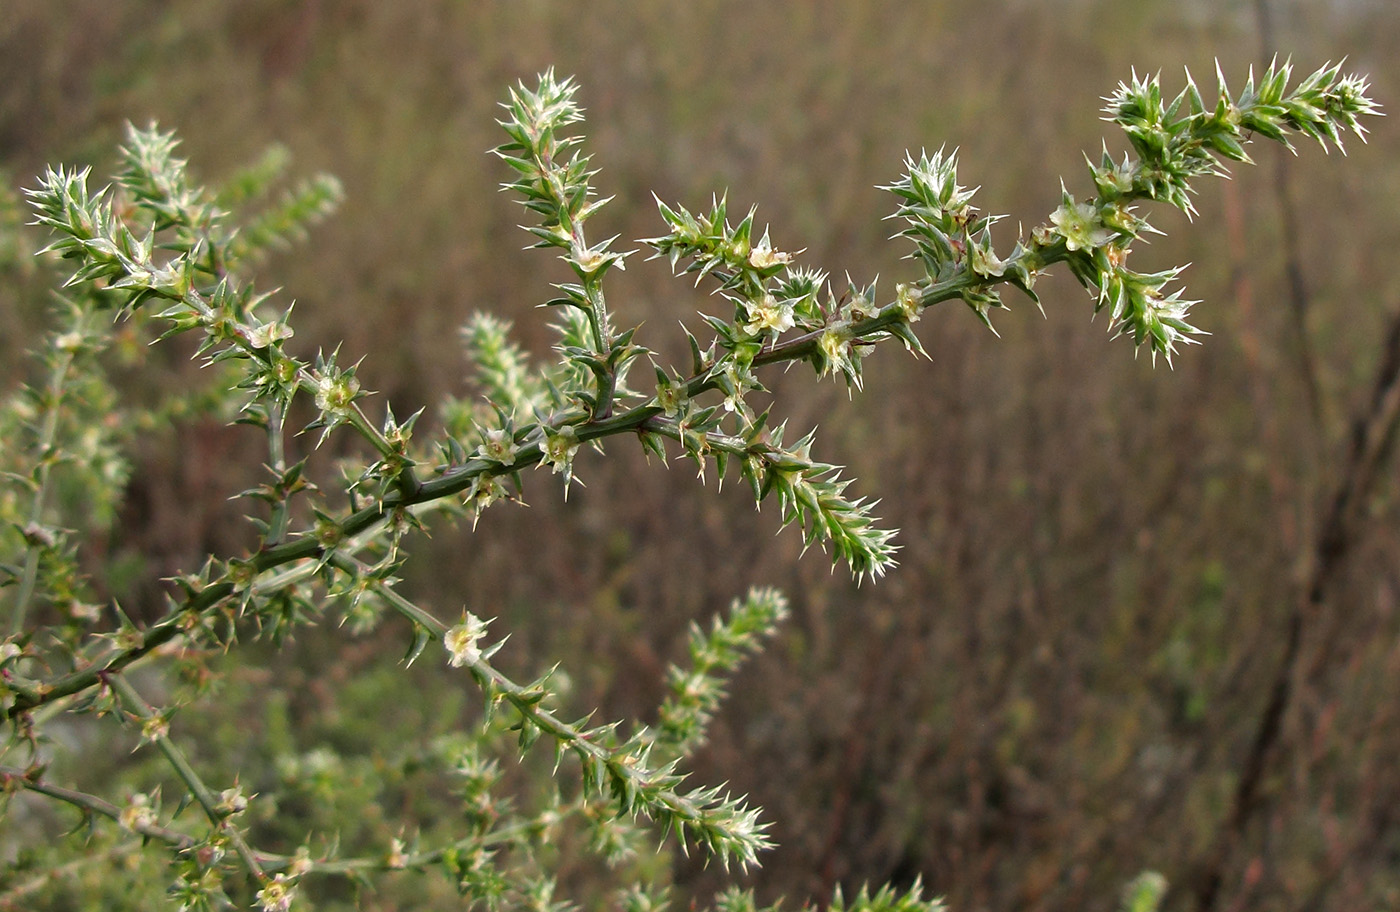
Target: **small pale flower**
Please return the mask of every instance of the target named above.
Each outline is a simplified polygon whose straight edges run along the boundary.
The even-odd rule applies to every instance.
[[[503,428],[495,428],[486,431],[483,436],[483,442],[478,450],[482,457],[507,466],[514,461],[516,457],[517,447],[509,431]]]
[[[142,740],[153,742],[167,737],[169,733],[169,720],[162,715],[157,714],[143,721],[142,728]]]
[[[273,365],[271,372],[278,382],[284,385],[290,385],[297,377],[297,363],[292,359],[284,356],[279,358]]]
[[[835,329],[829,329],[822,333],[818,344],[827,361],[831,366],[836,367],[847,362],[849,358],[849,340],[845,332]]]
[[[264,349],[280,341],[290,338],[294,335],[293,329],[285,323],[279,322],[269,322],[254,328],[248,335],[249,344],[256,349]]]
[[[322,546],[329,550],[338,546],[345,539],[345,533],[338,523],[329,517],[319,516],[315,524],[315,536]]]
[[[907,283],[899,283],[896,287],[897,302],[900,307],[906,322],[911,323],[919,321],[921,317],[921,309],[919,305],[918,296],[915,288]]]
[[[100,604],[74,599],[67,607],[68,614],[73,620],[85,623],[94,623],[100,619],[103,609]]]
[[[757,270],[764,270],[779,265],[785,265],[791,262],[792,254],[773,250],[766,241],[761,241],[758,245],[752,248],[749,254],[749,264]]]
[[[791,302],[780,302],[771,294],[765,293],[760,300],[746,302],[748,320],[745,326],[746,330],[752,333],[781,333],[795,326],[794,308]]]
[[[574,245],[572,256],[573,261],[585,274],[591,274],[597,271],[604,263],[607,257],[602,251],[596,248],[584,248]]]
[[[657,386],[657,403],[667,418],[674,418],[679,414],[681,407],[685,401],[685,390],[684,386],[669,382],[663,382]]]
[[[78,332],[69,332],[60,335],[54,339],[54,344],[57,349],[68,354],[74,354],[81,350],[84,343],[84,338],[82,334]]]
[[[31,547],[51,548],[55,547],[58,541],[58,536],[53,528],[34,523],[30,523],[21,530],[26,542]]]
[[[1126,160],[1122,168],[1113,168],[1106,177],[1104,184],[1105,188],[1120,194],[1126,195],[1132,191],[1134,182],[1133,166],[1129,166]]]
[[[852,294],[844,309],[843,315],[846,319],[855,320],[863,320],[875,316],[879,309],[872,297],[863,290]]]
[[[391,842],[386,864],[390,869],[402,869],[406,867],[408,862],[407,856],[404,850],[404,842],[400,839],[394,837]]]
[[[495,476],[477,476],[463,501],[468,505],[473,506],[476,518],[486,509],[499,500],[508,499],[509,495],[502,483]]]
[[[1050,217],[1051,222],[1056,226],[1057,233],[1065,239],[1066,248],[1071,251],[1100,247],[1107,243],[1115,236],[1115,232],[1105,227],[1096,209],[1089,202],[1075,203],[1070,199],[1058,208]]]
[[[459,667],[465,664],[474,664],[481,659],[482,655],[479,644],[486,631],[487,622],[482,620],[470,612],[465,612],[461,622],[448,630],[444,636],[444,645],[449,653],[449,664],[453,667]]]
[[[989,244],[974,243],[971,252],[970,268],[975,274],[987,278],[1000,277],[1005,271],[1006,265],[1004,261],[997,257]]]
[[[720,390],[726,394],[722,404],[725,411],[742,416],[751,416],[752,412],[744,397],[758,384],[747,369],[731,364],[726,369],[718,384]]]
[[[131,831],[138,831],[155,823],[156,817],[149,795],[139,793],[130,796],[125,807],[121,811],[119,817],[119,824],[124,828]]]
[[[298,878],[309,872],[312,868],[313,864],[310,854],[309,846],[300,846],[296,851],[289,865],[288,871],[293,878]]]
[[[359,390],[359,381],[352,376],[332,373],[324,375],[319,378],[315,395],[315,406],[322,411],[338,415],[346,413],[353,402]]]
[[[295,890],[295,882],[286,875],[279,873],[269,881],[256,895],[259,909],[263,912],[288,912],[291,906]]]
[[[566,425],[557,431],[546,429],[546,437],[542,449],[542,460],[553,467],[555,473],[563,472],[567,474],[570,470],[573,456],[580,444],[573,428]]]
[[[243,793],[241,786],[236,786],[223,790],[220,794],[220,799],[215,808],[227,815],[231,816],[246,810],[249,800]]]

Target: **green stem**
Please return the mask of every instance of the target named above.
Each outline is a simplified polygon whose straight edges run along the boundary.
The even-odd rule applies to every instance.
[[[762,351],[753,360],[754,367],[806,359],[815,354],[821,338],[827,328],[823,327],[788,339]],[[977,285],[990,285],[1006,283],[1008,278],[981,279],[963,267],[954,276],[941,282],[932,284],[920,292],[917,304],[921,310],[941,302],[960,297],[963,292]],[[908,318],[897,302],[885,306],[875,315],[851,324],[849,328],[854,342],[886,331]],[[692,396],[704,391],[705,385],[701,384],[693,392],[689,385],[686,392]],[[690,380],[691,384],[705,375]]]
[[[61,407],[74,357],[73,351],[63,351],[53,366],[48,383],[44,403],[46,411],[35,450],[36,478],[29,518],[29,527],[36,530],[42,522],[47,499],[49,478],[54,459],[54,449],[58,431]],[[27,542],[25,560],[10,619],[9,634],[16,637],[23,632],[28,612],[36,590],[42,550],[41,543],[32,540]],[[84,327],[86,313],[80,311],[74,331],[81,333]]]
[[[6,713],[6,718],[13,718],[52,705],[63,698],[82,692],[100,683],[104,676],[125,670],[166,643],[185,633],[191,616],[198,617],[236,593],[236,587],[230,582],[218,582],[209,585],[186,601],[180,608],[147,629],[136,646],[98,657],[88,657],[88,666],[48,682],[31,695],[21,694]],[[306,562],[260,579],[252,585],[258,594],[269,594],[314,577],[320,568],[316,563]],[[355,553],[367,546],[387,521],[380,517],[378,525],[371,523],[341,548],[344,552]],[[319,553],[306,556],[320,557]]]
[[[0,766],[0,783],[6,790],[16,786],[69,804],[88,814],[95,814],[120,823],[122,816],[121,808],[91,794],[50,784],[32,775],[29,771],[9,766]],[[158,840],[180,849],[187,849],[197,844],[197,840],[187,834],[153,824],[143,824],[138,822],[133,830],[145,837]]]
[[[151,738],[202,809],[212,826],[225,834],[248,870],[261,881],[267,879],[267,875],[258,859],[238,828],[232,825],[227,814],[218,809],[219,799],[203,781],[179,748],[166,734],[158,733]],[[158,718],[158,714],[136,691],[124,675],[110,674],[104,678],[130,713],[145,723]]]
[[[543,830],[547,825],[537,820],[522,820],[487,833],[465,837],[437,848],[406,855],[401,864],[390,864],[385,857],[365,857],[312,862],[305,873],[329,875],[351,875],[362,872],[402,869],[422,869],[439,862],[450,852],[470,848],[489,848],[516,843]],[[121,808],[95,795],[50,784],[17,767],[0,766],[0,787],[18,787],[68,804],[87,814],[99,816],[120,824],[122,816]],[[182,851],[196,847],[200,842],[189,834],[163,826],[137,822],[132,831],[146,838],[164,843]],[[53,880],[56,872],[73,868],[76,862],[54,870],[0,894],[0,908],[6,900],[33,892]],[[263,874],[287,870],[299,861],[295,856],[252,851]],[[126,853],[140,848],[133,843],[116,847],[110,851]],[[579,811],[578,804],[571,807],[554,808],[554,813],[562,815]],[[86,864],[93,859],[82,859]]]
[[[280,400],[275,398],[269,403],[267,429],[269,452],[269,465],[280,479],[286,471],[284,427],[285,421],[284,406]],[[283,494],[272,507],[265,542],[272,544],[278,543],[285,537],[290,519],[290,497],[283,492],[278,492]]]
[[[545,829],[546,824],[533,820],[524,821],[494,830],[487,834],[464,837],[438,848],[406,855],[398,864],[390,864],[385,857],[373,858],[355,858],[332,861],[313,862],[307,873],[331,875],[351,875],[368,871],[382,871],[408,869],[423,869],[438,863],[451,852],[459,852],[465,849],[484,849],[513,844]],[[270,862],[265,866],[270,870],[279,870],[278,865]],[[288,865],[292,859],[286,859]]]
[[[556,742],[579,755],[604,765],[612,776],[627,779],[630,788],[653,793],[647,797],[646,806],[651,816],[662,810],[670,816],[678,831],[683,824],[714,826],[709,809],[671,788],[659,784],[666,776],[643,766],[632,757],[623,757],[588,733],[560,719],[542,706],[539,688],[519,685],[500,672],[483,656],[468,664],[472,675],[487,692],[501,695],[513,708]],[[448,626],[400,594],[390,585],[382,583],[375,589],[394,609],[441,641],[448,631]],[[338,569],[356,576],[367,572],[369,567],[337,553],[328,559]]]

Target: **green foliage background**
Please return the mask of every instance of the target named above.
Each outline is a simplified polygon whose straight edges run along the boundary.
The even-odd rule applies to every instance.
[[[529,673],[567,659],[578,703],[617,718],[657,704],[664,663],[684,650],[684,629],[754,583],[778,584],[792,598],[793,616],[774,648],[742,674],[696,770],[766,807],[779,846],[755,877],[761,897],[829,895],[831,885],[923,879],[955,909],[1110,909],[1123,882],[1147,867],[1179,880],[1216,836],[1262,707],[1353,417],[1369,397],[1384,325],[1400,306],[1400,137],[1391,117],[1340,167],[1309,146],[1280,173],[1274,148],[1199,199],[1197,225],[1163,211],[1168,238],[1137,255],[1162,268],[1186,260],[1197,325],[1217,335],[1164,370],[1106,343],[1067,273],[1042,289],[1047,318],[1025,305],[998,320],[999,341],[951,307],[918,324],[932,365],[883,351],[867,364],[866,392],[852,408],[838,387],[777,379],[795,428],[821,424],[827,455],[847,463],[901,534],[901,569],[860,590],[751,508],[744,492],[703,490],[680,464],[668,471],[621,447],[606,463],[583,456],[568,504],[539,485],[528,510],[496,508],[472,531],[441,529],[423,546],[412,591],[446,617],[462,604],[516,632],[501,662]],[[263,270],[298,301],[298,345],[336,344],[400,415],[465,388],[457,326],[475,309],[513,319],[523,342],[543,353],[551,340],[534,306],[563,275],[526,253],[492,148],[503,87],[550,66],[579,78],[600,190],[618,198],[599,219],[626,240],[660,233],[650,194],[700,207],[725,187],[737,209],[757,202],[778,243],[852,276],[902,276],[881,193],[909,149],[960,146],[963,182],[982,186],[981,205],[1033,221],[1059,203],[1058,175],[1084,183],[1081,150],[1098,153],[1097,101],[1131,70],[1162,71],[1173,92],[1182,63],[1204,78],[1217,58],[1226,75],[1290,54],[1303,70],[1345,54],[1384,104],[1400,97],[1400,11],[1387,2],[821,2],[817,3],[273,2],[106,3],[9,0],[0,13],[0,165],[14,190],[51,161],[94,161],[102,174],[126,120],[178,129],[197,172],[216,178],[282,142],[302,169],[338,174],[348,200],[311,241]],[[1366,507],[1367,523],[1307,636],[1281,749],[1266,777],[1263,810],[1228,871],[1226,893],[1257,908],[1349,910],[1400,906],[1400,516],[1392,468]],[[366,642],[332,630],[302,636],[293,650],[230,677],[227,719],[212,719],[201,749],[231,775],[293,740],[307,753],[324,744],[371,764],[451,727],[460,709],[437,694],[430,674],[392,672],[404,646],[385,632]],[[235,493],[252,484],[259,443],[209,415],[136,435],[139,463],[104,558],[126,568],[123,605],[150,618],[160,610],[158,579],[242,543]],[[682,358],[681,321],[713,303],[670,279],[664,264],[636,265],[612,280],[613,306]],[[44,306],[45,280],[19,256],[3,255],[0,373],[13,382]],[[708,893],[717,875],[678,858],[672,871],[681,897]],[[435,899],[406,891],[344,899],[386,910]],[[163,359],[171,383],[198,379],[178,355],[129,353]],[[130,775],[118,750],[88,777]],[[1291,305],[1290,267],[1303,276],[1306,310]],[[587,884],[591,871],[564,869],[565,882]],[[1301,259],[1287,259],[1291,216]]]

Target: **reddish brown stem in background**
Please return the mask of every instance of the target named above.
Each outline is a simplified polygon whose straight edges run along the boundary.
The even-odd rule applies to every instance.
[[[1331,584],[1358,541],[1361,528],[1360,508],[1372,492],[1393,445],[1400,419],[1400,310],[1391,317],[1369,406],[1353,425],[1352,441],[1344,469],[1328,505],[1296,603],[1289,615],[1286,645],[1273,676],[1269,699],[1259,718],[1251,747],[1244,762],[1229,816],[1203,860],[1198,863],[1189,888],[1199,912],[1209,912],[1216,908],[1226,869],[1247,828],[1261,806],[1264,776],[1280,739],[1282,725],[1292,703],[1298,662],[1305,630],[1321,614]]]

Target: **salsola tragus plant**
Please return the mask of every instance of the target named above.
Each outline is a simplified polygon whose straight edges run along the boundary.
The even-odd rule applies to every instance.
[[[556,672],[520,683],[492,661],[506,641],[482,604],[443,619],[402,594],[399,577],[413,533],[442,513],[475,517],[495,503],[523,499],[528,469],[547,468],[571,485],[578,450],[627,434],[664,462],[678,454],[713,476],[740,475],[760,503],[775,498],[783,519],[861,578],[883,576],[895,563],[896,543],[837,467],[813,456],[814,433],[796,435],[757,406],[765,367],[800,361],[859,390],[864,355],[889,338],[922,355],[913,325],[930,305],[960,299],[987,325],[1007,286],[1036,300],[1036,278],[1062,262],[1088,291],[1112,330],[1168,360],[1197,334],[1173,270],[1141,274],[1126,265],[1132,245],[1153,230],[1139,204],[1158,200],[1192,213],[1192,181],[1242,160],[1254,135],[1287,143],[1290,132],[1335,145],[1375,109],[1364,80],[1325,66],[1292,88],[1286,63],[1230,93],[1224,81],[1207,97],[1192,83],[1168,101],[1157,78],[1132,78],[1106,99],[1105,116],[1125,129],[1133,152],[1088,162],[1093,183],[1008,247],[993,244],[998,217],[979,213],[958,180],[956,154],[910,155],[904,175],[887,187],[916,270],[884,300],[873,283],[833,290],[828,275],[777,244],[749,211],[735,223],[723,198],[699,212],[657,200],[666,233],[642,243],[681,275],[712,287],[724,307],[700,336],[688,333],[690,364],[662,365],[603,295],[608,274],[631,255],[586,230],[606,201],[594,195],[590,159],[580,151],[575,84],[549,74],[510,93],[498,155],[515,177],[507,184],[530,213],[536,246],[555,249],[574,275],[551,300],[559,337],[554,364],[532,365],[501,321],[482,314],[463,329],[482,398],[444,401],[432,432],[389,408],[368,409],[359,369],[334,353],[298,354],[289,309],[281,310],[246,277],[264,250],[297,238],[335,205],[341,191],[328,177],[300,184],[249,216],[286,164],[276,153],[216,191],[192,182],[169,133],[131,129],[113,185],[93,193],[87,170],[51,169],[29,195],[39,223],[56,237],[46,250],[72,263],[53,332],[36,350],[45,375],[4,404],[3,577],[9,632],[0,649],[0,698],[10,726],[0,770],[12,827],[39,796],[71,806],[83,836],[32,851],[0,899],[15,907],[57,888],[73,866],[157,855],[168,868],[157,876],[175,908],[288,910],[343,881],[362,883],[392,872],[439,870],[472,906],[560,910],[551,864],[568,831],[582,831],[592,851],[624,868],[617,904],[637,911],[664,905],[664,885],[645,864],[652,829],[726,864],[753,866],[770,842],[757,810],[721,788],[688,784],[681,768],[723,695],[725,678],[785,617],[784,598],[756,588],[708,626],[692,627],[689,665],[670,669],[670,693],[652,726],[565,717]],[[279,808],[301,794],[328,800],[350,780],[344,759],[329,751],[279,758],[280,779],[235,772],[212,782],[180,735],[182,724],[216,688],[214,670],[245,655],[249,638],[280,644],[301,625],[331,621],[363,633],[393,615],[415,660],[470,678],[483,698],[480,722],[363,776],[430,775],[451,795],[454,812],[423,823],[353,827],[289,832]],[[84,548],[108,526],[128,472],[123,435],[191,405],[186,395],[138,408],[125,405],[102,367],[119,317],[129,332],[188,337],[219,378],[201,408],[225,408],[266,441],[266,481],[246,493],[258,544],[243,554],[217,554],[171,581],[164,617],[138,625],[84,573]],[[115,795],[84,791],[50,773],[99,744],[134,742],[165,765],[156,785]],[[833,909],[939,909],[918,888],[834,898]],[[503,764],[540,744],[553,761],[531,794]],[[360,440],[363,459],[326,466],[315,450],[333,434]],[[1152,908],[1163,891],[1159,879],[1144,877],[1129,892],[1131,908]],[[717,901],[726,910],[754,909],[752,896],[734,889]],[[81,716],[95,741],[68,737]]]

